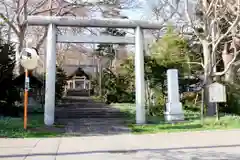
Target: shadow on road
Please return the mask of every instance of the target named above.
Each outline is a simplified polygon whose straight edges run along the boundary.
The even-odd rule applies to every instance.
[[[240,147],[240,144],[236,144],[232,145],[226,145],[206,146],[198,146],[186,147],[168,148],[148,149],[143,149],[123,150],[99,150],[93,151],[75,152],[71,152],[51,153],[37,153],[31,154],[25,155],[27,154],[0,155],[0,158],[9,158],[24,157],[28,156],[29,157],[40,156],[38,157],[45,156],[60,156],[79,155],[84,155],[89,154],[89,156],[95,154],[133,154],[141,152],[151,152],[151,157],[148,156],[148,159],[155,158],[159,158],[156,156],[161,156],[159,157],[173,160],[171,159],[184,159],[189,158],[197,160],[198,159],[210,159],[212,158],[234,160],[239,160],[240,158],[240,154],[229,154],[227,153],[210,151],[202,150],[200,149],[210,149],[225,148],[229,148]],[[179,158],[179,156],[181,157],[183,158]]]

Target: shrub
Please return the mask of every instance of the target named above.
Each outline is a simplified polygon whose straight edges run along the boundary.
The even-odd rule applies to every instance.
[[[62,98],[64,94],[65,86],[67,83],[67,76],[65,72],[61,67],[57,66],[56,67],[56,76],[55,91],[55,101],[56,103],[60,101]],[[46,74],[43,75],[46,76]],[[45,77],[44,79],[46,79]]]
[[[112,103],[133,103],[135,99],[135,96],[133,88],[131,84],[132,84],[132,79],[127,75],[131,75],[130,74],[126,75],[121,74],[112,72],[110,69],[105,69],[103,70],[102,79],[102,94],[104,98],[104,101],[109,104]],[[95,88],[99,85],[99,81],[95,79],[95,80],[92,81],[93,83],[92,87],[93,85]]]
[[[152,116],[162,116],[164,113],[165,109],[164,105],[156,104],[158,105],[155,105],[149,106],[149,115]]]
[[[55,93],[55,98],[56,102],[60,100],[61,100],[61,99],[63,96],[65,88],[65,86],[67,83],[67,77],[65,72],[61,67],[57,66],[56,69],[56,78]]]
[[[226,84],[227,96],[227,103],[224,103],[220,104],[220,108],[219,108],[221,112],[237,114],[240,114],[240,86],[239,87],[236,83],[235,85],[233,84]]]

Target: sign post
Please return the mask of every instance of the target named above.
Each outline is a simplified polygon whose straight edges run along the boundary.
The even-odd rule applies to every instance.
[[[218,105],[217,103],[222,102],[226,102],[226,88],[223,84],[216,82],[215,82],[209,85],[209,101],[215,103],[216,103],[216,118],[217,122],[219,120],[219,116]]]
[[[24,129],[27,129],[27,117],[28,119],[27,115],[28,103],[28,97],[29,83],[28,71],[29,70],[25,69],[25,83],[24,98]]]
[[[36,68],[38,63],[38,58],[39,58],[36,50],[32,48],[24,48],[20,54],[20,62],[23,67],[24,67],[25,71],[25,78],[24,95],[24,127],[25,131],[27,128],[27,124],[28,116],[27,112],[28,108],[28,95],[30,83],[29,79],[29,75],[28,71]]]

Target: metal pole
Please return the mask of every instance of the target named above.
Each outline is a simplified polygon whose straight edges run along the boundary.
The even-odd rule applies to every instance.
[[[49,24],[48,28],[47,39],[47,46],[46,50],[47,54],[46,61],[46,77],[45,96],[45,106],[44,119],[44,123],[49,126],[53,125],[54,123],[55,102],[55,88],[56,70],[56,26],[52,24]]]
[[[29,80],[28,71],[26,68],[25,73],[25,83],[24,98],[24,128],[26,131],[27,127],[27,117],[28,119],[27,115],[28,103],[28,96],[29,84]]]
[[[143,32],[141,28],[139,27],[137,27],[135,31],[135,53],[135,81],[136,107],[136,123],[139,124],[143,124],[146,122],[145,113],[145,90],[144,71],[144,59],[143,36]]]
[[[27,116],[28,108],[28,98],[29,82],[29,78],[28,71],[29,70],[25,69],[25,84],[24,99],[24,127],[25,131],[27,128],[27,124],[28,114]],[[24,11],[23,9],[24,19],[26,22],[28,13],[27,8],[27,0],[24,0],[24,9],[23,7]],[[26,42],[26,38],[24,42],[25,48],[27,44]],[[19,70],[20,68],[22,66],[19,66]],[[27,30],[27,26],[26,24],[26,28]]]

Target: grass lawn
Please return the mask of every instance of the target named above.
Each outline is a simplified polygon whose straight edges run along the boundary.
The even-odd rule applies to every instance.
[[[202,125],[200,118],[200,111],[195,111],[185,110],[185,115],[186,121],[172,124],[166,123],[165,124],[163,116],[159,117],[153,117],[147,116],[147,124],[143,125],[138,125],[134,124],[135,122],[135,104],[112,104],[113,107],[118,108],[123,112],[125,112],[126,116],[126,122],[132,130],[132,132],[137,134],[146,133],[171,132],[192,131],[215,130],[220,129],[218,130],[231,129],[240,129],[240,116],[231,115],[227,115],[221,116],[219,121],[216,121],[216,118],[204,118],[204,122]],[[64,130],[63,126],[57,125],[50,127],[45,127],[43,119],[43,114],[30,114],[28,120],[28,129],[26,130],[23,129],[23,118],[16,118],[0,117],[0,138],[14,138],[21,137],[19,138],[38,137],[56,137],[64,135]]]
[[[221,116],[219,122],[218,120],[217,122],[215,117],[209,118],[204,118],[204,122],[203,125],[200,119],[200,111],[195,111],[185,110],[185,115],[186,121],[177,123],[171,124],[164,122],[164,120],[163,116],[161,117],[147,117],[147,123],[149,124],[142,125],[138,125],[134,124],[135,122],[135,105],[133,104],[113,104],[112,106],[116,108],[118,108],[122,111],[126,113],[130,120],[129,127],[132,129],[133,133],[141,134],[142,133],[148,133],[169,132],[174,132],[189,131],[193,131],[214,130],[235,129],[240,129],[240,116],[232,115],[227,115]]]
[[[15,138],[19,137],[23,138],[30,137],[53,137],[60,136],[61,134],[61,126],[49,127],[45,127],[44,124],[43,118],[43,114],[33,114],[28,117],[28,129],[26,130],[23,129],[23,118],[20,118],[0,117],[0,138]]]

